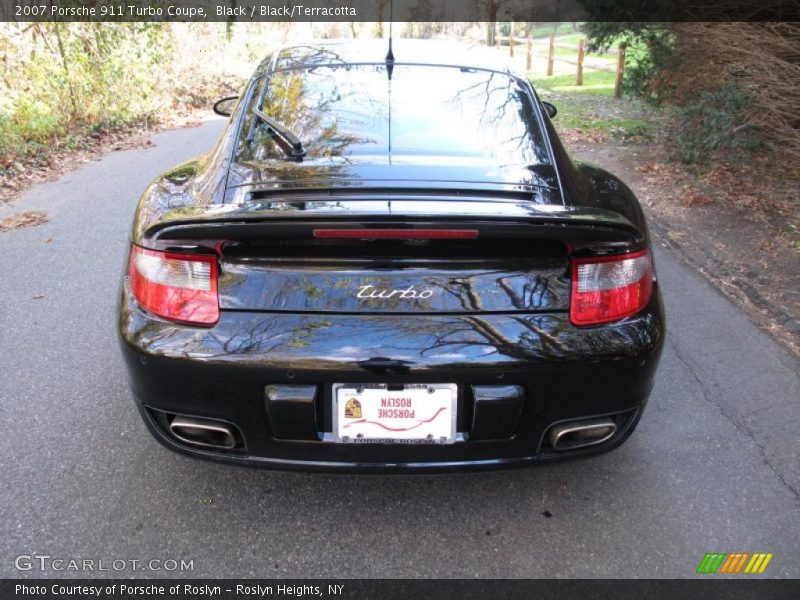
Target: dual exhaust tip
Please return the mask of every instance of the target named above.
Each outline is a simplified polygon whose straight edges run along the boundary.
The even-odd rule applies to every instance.
[[[237,445],[237,439],[232,426],[221,421],[176,415],[169,424],[169,431],[175,438],[184,443],[195,446],[225,450],[233,450]]]
[[[617,431],[617,425],[609,417],[572,421],[554,426],[548,431],[548,439],[553,450],[558,451],[572,450],[601,444],[611,439]]]
[[[221,421],[176,415],[169,424],[169,431],[177,440],[193,446],[226,450],[231,450],[237,447],[237,437],[232,426]],[[601,444],[611,439],[617,431],[617,426],[614,421],[607,417],[566,422],[554,426],[547,432],[551,448],[555,451],[573,450]]]

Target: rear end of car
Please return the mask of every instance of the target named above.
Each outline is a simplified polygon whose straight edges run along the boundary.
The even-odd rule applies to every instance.
[[[351,46],[310,47],[279,55],[248,87],[213,158],[152,185],[139,206],[121,298],[120,333],[134,397],[152,434],[172,450],[216,460],[274,468],[338,471],[442,471],[513,466],[610,450],[630,436],[647,402],[664,337],[664,320],[646,227],[635,198],[616,178],[576,166],[565,157],[529,83],[503,72],[476,66],[424,65],[427,47],[396,45],[392,63],[345,56]]]
[[[148,427],[161,442],[176,450],[215,459],[278,468],[326,470],[441,470],[500,467],[609,450],[623,441],[635,426],[650,392],[663,336],[663,315],[651,257],[640,231],[612,215],[563,214],[508,218],[499,216],[508,203],[495,201],[454,203],[430,200],[444,211],[461,210],[459,217],[375,217],[344,221],[315,217],[309,206],[279,218],[169,226],[151,245],[170,249],[161,251],[133,246],[122,301],[121,331],[133,390]],[[179,252],[175,248],[206,244],[214,234],[213,252]],[[403,201],[394,200],[393,212],[403,210]]]

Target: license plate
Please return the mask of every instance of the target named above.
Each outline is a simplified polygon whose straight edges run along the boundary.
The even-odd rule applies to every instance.
[[[455,442],[457,389],[457,384],[405,384],[401,386],[378,384],[361,385],[335,384],[333,388],[333,432],[335,441],[340,443],[431,444],[451,444]]]

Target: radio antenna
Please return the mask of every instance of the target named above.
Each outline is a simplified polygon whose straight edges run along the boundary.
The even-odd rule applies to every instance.
[[[393,3],[393,0],[390,0],[389,45],[387,54],[385,59],[388,79],[388,134],[388,152],[389,162],[391,166],[392,154],[392,104],[391,100],[392,94],[392,77],[395,59],[392,48]],[[391,208],[391,200],[389,205]]]
[[[388,51],[385,60],[387,64],[387,68],[390,67],[390,63],[392,63],[392,67],[395,60],[392,47],[393,37],[392,33],[393,31],[393,0],[390,0],[390,7],[389,38],[389,42]],[[391,70],[389,76],[391,79]]]

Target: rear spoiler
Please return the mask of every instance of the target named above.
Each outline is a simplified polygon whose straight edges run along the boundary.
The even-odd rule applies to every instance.
[[[492,201],[459,203],[456,215],[452,201],[382,200],[349,202],[323,201],[257,203],[241,206],[222,205],[204,208],[183,208],[165,212],[160,219],[145,230],[136,242],[155,249],[183,248],[215,250],[221,242],[232,240],[243,242],[271,240],[306,240],[313,237],[313,229],[401,228],[406,229],[457,229],[467,227],[479,230],[479,241],[514,244],[533,239],[547,239],[563,243],[572,252],[601,253],[633,251],[647,245],[646,234],[619,213],[600,209],[570,208],[557,205],[539,205],[529,202]]]

